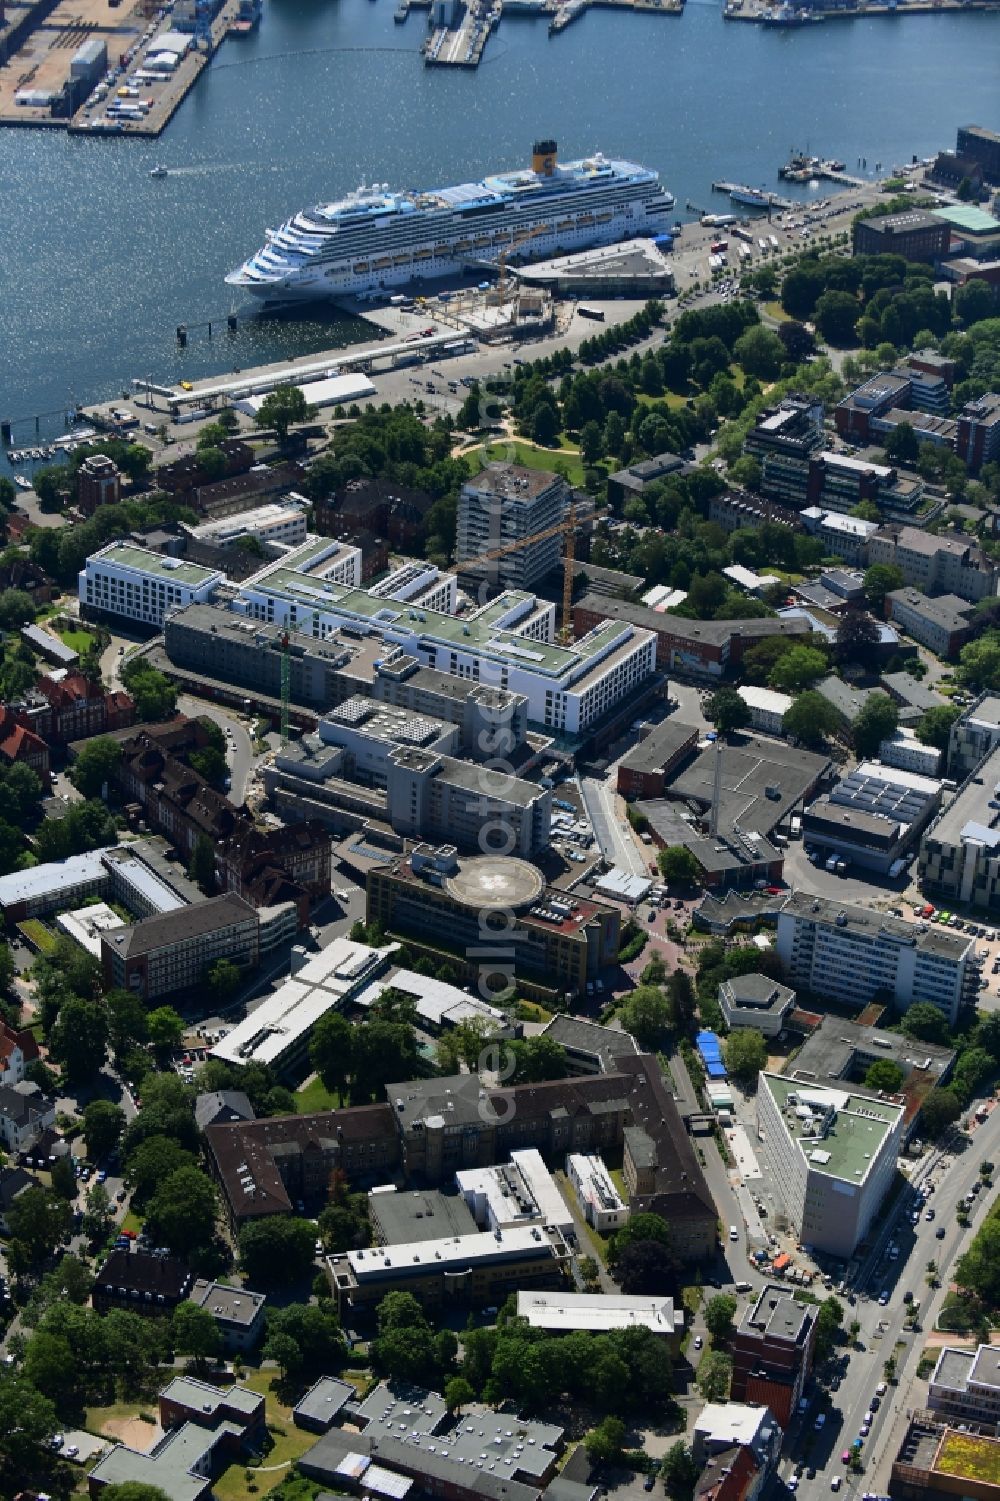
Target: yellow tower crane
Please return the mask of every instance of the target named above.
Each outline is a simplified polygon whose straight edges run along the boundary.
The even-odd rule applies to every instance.
[[[457,567],[469,568],[500,559],[518,551],[533,543],[542,541],[557,535],[564,535],[562,618],[559,637],[564,643],[572,637],[571,608],[575,558],[575,543],[577,522],[575,504],[571,496],[567,514],[563,520],[545,529],[469,559],[457,560]]]

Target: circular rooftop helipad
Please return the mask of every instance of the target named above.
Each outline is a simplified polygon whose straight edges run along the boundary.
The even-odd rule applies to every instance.
[[[517,910],[535,903],[544,891],[544,878],[536,868],[525,860],[513,857],[484,856],[463,860],[457,873],[444,881],[444,889],[456,900],[471,908],[490,910],[506,908]]]

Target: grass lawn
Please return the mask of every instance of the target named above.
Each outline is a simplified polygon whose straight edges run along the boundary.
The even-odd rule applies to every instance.
[[[780,301],[775,300],[763,303],[763,310],[767,315],[780,321],[787,321],[789,315],[785,312]]]
[[[29,918],[17,924],[18,929],[31,945],[37,949],[40,954],[45,955],[53,953],[58,945],[56,937],[39,918]]]
[[[570,483],[581,487],[584,482],[584,467],[577,451],[569,446],[549,449],[536,448],[515,439],[504,439],[499,442],[488,444],[474,451],[468,457],[477,456],[484,462],[509,460],[526,467],[543,470],[553,470],[557,461],[564,465]]]
[[[627,1203],[629,1196],[628,1188],[624,1176],[623,1169],[610,1169],[610,1175],[615,1186],[622,1200]]]
[[[1000,1441],[951,1431],[945,1437],[935,1468],[940,1472],[968,1477],[994,1484],[1000,1483]]]
[[[295,1095],[297,1113],[310,1114],[324,1110],[341,1108],[340,1094],[327,1090],[320,1077],[316,1075],[300,1088]]]
[[[144,1220],[131,1209],[129,1209],[121,1223],[121,1231],[129,1230],[134,1231],[137,1235],[143,1230]]]
[[[134,1400],[86,1408],[83,1426],[86,1431],[96,1434],[106,1433],[105,1425],[109,1422],[120,1422],[138,1418],[141,1412],[146,1412],[155,1419],[156,1409],[156,1398],[151,1398],[144,1402]],[[150,1436],[152,1436],[154,1424],[150,1424]]]
[[[96,638],[85,629],[65,627],[58,631],[59,638],[68,646],[82,655],[86,654],[96,643]]]
[[[519,1019],[542,1023],[550,1021],[553,1013],[537,1002],[525,1000],[519,1000],[518,1006]]]

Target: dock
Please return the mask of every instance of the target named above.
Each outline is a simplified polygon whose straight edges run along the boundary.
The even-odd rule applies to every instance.
[[[505,16],[532,15],[549,16],[549,35],[558,34],[588,10],[598,8],[647,14],[679,16],[683,14],[684,0],[470,0],[460,19],[453,19],[449,26],[435,26],[422,47],[425,65],[473,68],[479,65],[489,36]],[[393,20],[401,25],[417,5],[427,6],[430,0],[398,0]],[[438,7],[431,5],[432,15]],[[462,1],[456,0],[455,9]]]
[[[866,179],[847,173],[843,164],[831,159],[825,161],[815,157],[805,157],[797,155],[779,169],[778,176],[788,181],[805,182],[812,180],[827,180],[846,187],[859,187],[865,185]]]
[[[834,9],[824,10],[822,14],[803,12],[779,0],[773,5],[749,4],[742,0],[729,0],[723,10],[723,19],[783,28],[810,27],[817,23],[847,18],[887,16],[895,18],[906,16],[1000,10],[1000,0],[902,0],[857,0]]]
[[[254,27],[256,8],[245,0],[223,0],[210,23],[190,39],[186,50],[162,66],[151,68],[148,60],[157,36],[171,31],[170,19],[155,20],[141,0],[127,9],[111,0],[55,0],[54,5],[34,7],[23,19],[8,42],[12,49],[0,73],[0,126],[59,129],[77,133],[155,138],[162,132],[227,35],[239,34]]]

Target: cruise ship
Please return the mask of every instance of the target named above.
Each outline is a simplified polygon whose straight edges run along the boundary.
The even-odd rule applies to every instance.
[[[536,141],[530,169],[495,174],[478,182],[425,191],[390,191],[387,184],[359,188],[346,198],[295,213],[280,229],[267,229],[265,244],[225,281],[266,301],[279,302],[365,294],[448,276],[496,262],[503,251],[538,259],[665,231],[676,199],[660,185],[658,173],[628,161],[607,159],[601,152],[580,161],[559,163],[554,140]]]

